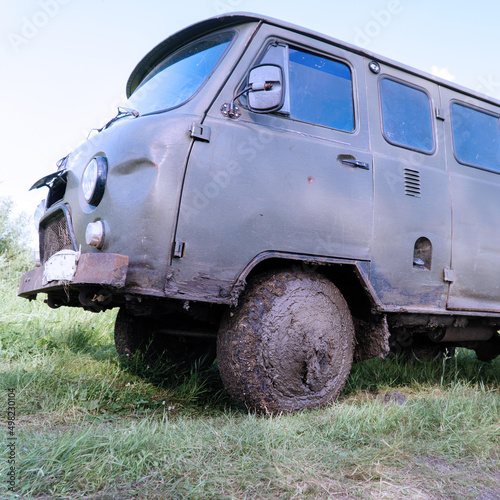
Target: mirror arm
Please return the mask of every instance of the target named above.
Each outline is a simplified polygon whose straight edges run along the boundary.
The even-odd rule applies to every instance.
[[[270,82],[266,82],[261,86],[257,87],[253,84],[250,85],[233,97],[227,109],[227,116],[230,118],[234,118],[237,113],[237,110],[235,105],[235,101],[244,94],[251,91],[263,91],[261,90],[267,91],[272,90],[274,84]]]
[[[243,91],[234,96],[229,105],[227,111],[227,116],[230,118],[234,118],[237,113],[236,107],[235,105],[235,101],[244,94],[252,90],[252,86],[248,86],[250,87],[246,87]]]

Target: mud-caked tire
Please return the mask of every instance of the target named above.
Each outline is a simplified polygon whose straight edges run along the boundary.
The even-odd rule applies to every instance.
[[[237,402],[251,410],[261,413],[290,413],[301,409],[322,407],[336,399],[344,386],[352,365],[354,346],[354,330],[352,318],[347,304],[339,290],[328,280],[319,274],[289,270],[261,275],[250,282],[236,309],[228,311],[221,323],[217,343],[218,366],[222,380],[228,392]]]
[[[141,360],[148,364],[168,361],[185,368],[191,368],[197,363],[198,368],[205,368],[212,364],[215,358],[215,342],[195,338],[162,334],[160,330],[162,325],[168,321],[168,317],[152,318],[145,316],[135,316],[129,313],[126,308],[121,308],[115,322],[114,337],[116,350],[121,360],[126,363],[132,361],[136,362],[136,355],[140,354]]]

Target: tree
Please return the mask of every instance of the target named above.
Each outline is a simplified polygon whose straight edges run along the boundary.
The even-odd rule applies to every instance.
[[[15,217],[12,212],[13,206],[13,202],[8,198],[0,198],[0,256],[2,260],[14,263],[14,267],[26,267],[26,256],[28,253],[27,237],[28,217],[24,214]]]

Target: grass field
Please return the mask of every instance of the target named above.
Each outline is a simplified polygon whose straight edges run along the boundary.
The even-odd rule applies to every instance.
[[[111,339],[115,312],[93,314],[71,309],[50,310],[41,299],[30,303],[15,296],[20,273],[28,264],[24,253],[17,257],[0,254],[0,401],[3,405],[0,498],[81,499],[226,499],[361,498],[466,499],[489,500],[500,499],[500,358],[489,364],[479,363],[471,352],[461,350],[448,362],[429,365],[405,363],[400,360],[372,360],[356,365],[338,402],[324,409],[277,417],[256,416],[234,405],[222,386],[215,368],[182,374],[174,367],[148,367],[141,378],[120,365]],[[15,493],[8,493],[8,443],[7,409],[9,389],[15,389]]]

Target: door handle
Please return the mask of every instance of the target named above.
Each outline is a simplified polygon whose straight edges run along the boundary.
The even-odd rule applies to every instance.
[[[342,164],[349,166],[353,166],[354,167],[363,169],[367,170],[371,169],[369,163],[364,162],[349,158],[341,158],[340,160]]]

